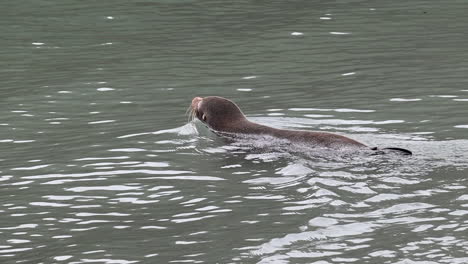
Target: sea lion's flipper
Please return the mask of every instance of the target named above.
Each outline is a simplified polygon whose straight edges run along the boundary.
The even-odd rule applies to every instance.
[[[395,147],[388,147],[380,149],[376,147],[373,147],[370,149],[374,151],[375,152],[370,155],[376,155],[389,154],[391,153],[401,155],[406,155],[411,156],[412,154],[413,153],[409,150],[401,148]]]
[[[386,150],[389,150],[393,152],[398,152],[402,155],[412,155],[412,152],[409,150],[403,148],[393,147],[389,147],[385,148],[382,149]]]
[[[402,155],[412,155],[412,152],[409,150],[403,148],[393,147],[386,147],[388,148],[383,148],[383,150],[387,150],[393,153],[396,153]]]

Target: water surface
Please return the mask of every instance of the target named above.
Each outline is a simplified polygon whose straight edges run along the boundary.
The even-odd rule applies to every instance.
[[[101,1],[94,3],[70,0],[44,1],[15,1],[1,6],[0,15],[2,38],[0,81],[0,148],[0,263],[9,263],[351,263],[467,263],[468,199],[466,173],[468,169],[468,80],[468,38],[465,33],[467,4],[463,1],[447,1],[442,5],[425,1],[272,1]],[[358,155],[353,156],[325,155],[300,147],[278,146],[267,140],[229,143],[221,139],[196,122],[188,124],[185,111],[194,96],[222,95],[237,102],[250,120],[280,128],[326,131],[342,134],[372,146],[397,146],[413,150],[412,158]]]

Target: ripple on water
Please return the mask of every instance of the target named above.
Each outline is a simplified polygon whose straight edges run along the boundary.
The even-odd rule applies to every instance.
[[[413,102],[420,101],[423,99],[419,98],[393,98],[389,99],[390,101],[397,102]]]
[[[231,144],[203,137],[190,125],[172,129],[121,135],[122,146],[114,145],[85,157],[71,157],[67,167],[51,162],[46,158],[31,158],[29,163],[17,164],[0,176],[0,181],[7,191],[11,190],[11,202],[4,203],[0,212],[9,217],[0,227],[0,232],[8,239],[0,248],[0,255],[10,260],[30,251],[36,255],[46,252],[53,252],[55,243],[65,246],[49,260],[71,263],[95,262],[110,263],[134,263],[142,260],[123,249],[129,257],[111,254],[109,240],[127,245],[141,257],[175,261],[203,261],[212,248],[229,248],[229,256],[237,262],[250,262],[257,258],[259,263],[327,261],[331,263],[354,262],[365,259],[370,261],[404,255],[419,259],[433,259],[443,263],[449,257],[447,252],[466,252],[468,246],[463,235],[468,227],[465,222],[468,209],[464,177],[452,172],[444,178],[446,168],[456,164],[459,169],[467,168],[468,145],[466,141],[437,141],[426,136],[432,132],[407,135],[384,134],[379,126],[406,123],[405,120],[375,120],[343,118],[341,114],[365,115],[376,110],[338,108],[334,109],[271,109],[267,112],[297,111],[301,118],[259,117],[255,119],[281,127],[310,127],[327,125],[334,129],[355,129],[358,138],[371,139],[378,145],[398,144],[409,148],[419,153],[412,158],[367,157],[330,157],[318,151],[306,151],[268,138]],[[33,200],[21,201],[22,187],[34,186],[36,194]],[[93,246],[82,243],[83,237],[93,238]],[[330,112],[334,115],[315,115],[312,111]],[[136,248],[133,244],[135,237],[143,240]],[[103,245],[98,250],[94,244]],[[155,245],[149,249],[143,245]]]
[[[416,248],[409,248],[407,242],[397,243],[384,250],[375,250],[375,244],[384,245],[386,239],[378,237],[377,233],[387,233],[395,228],[401,232],[425,233],[435,232],[441,235],[445,231],[456,234],[454,241],[463,242],[459,235],[468,228],[457,219],[467,215],[466,204],[452,205],[450,209],[444,208],[447,195],[462,203],[466,200],[465,195],[459,195],[466,187],[459,184],[452,184],[441,186],[425,175],[455,162],[466,167],[468,162],[458,159],[466,156],[467,142],[463,141],[457,143],[452,141],[443,142],[421,141],[408,147],[426,155],[407,159],[369,157],[321,162],[293,156],[279,156],[292,161],[281,164],[274,164],[275,169],[269,169],[270,177],[260,174],[242,181],[254,187],[249,195],[245,195],[239,200],[243,205],[246,201],[274,201],[282,205],[282,216],[318,214],[306,224],[298,227],[302,232],[289,234],[285,236],[276,236],[256,246],[239,248],[243,257],[260,256],[261,262],[267,263],[271,260],[290,262],[302,258],[319,259],[319,257],[341,255],[331,259],[335,261],[345,261],[346,255],[351,254],[369,258],[391,258],[401,254],[415,254],[419,260],[434,245],[443,246],[440,240],[429,241],[420,237],[415,237],[411,243],[421,245]],[[246,154],[244,159],[251,161],[277,155],[274,150],[268,153]],[[460,252],[466,249],[468,245],[462,243],[456,246],[452,244],[455,251]],[[264,222],[261,220],[246,220],[240,222],[254,225]],[[433,251],[433,258],[445,258],[447,254]],[[246,169],[247,165],[231,167],[231,169]],[[265,241],[260,238],[251,237],[249,241]],[[292,195],[291,187],[295,188],[296,195]],[[398,137],[397,141],[411,140]],[[291,192],[284,196],[284,190]],[[457,144],[458,148],[449,147]],[[278,176],[272,177],[274,171]]]

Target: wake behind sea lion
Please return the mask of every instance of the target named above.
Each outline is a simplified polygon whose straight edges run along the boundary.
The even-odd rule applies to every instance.
[[[372,150],[376,154],[382,154],[389,151],[405,155],[412,155],[411,151],[400,148],[382,148],[384,149],[371,148],[362,143],[347,137],[331,133],[321,132],[315,132],[300,130],[295,130],[279,129],[255,123],[248,120],[237,105],[233,102],[222,97],[213,96],[207,97],[197,97],[193,98],[190,108],[192,115],[208,126],[212,130],[220,134],[265,135],[288,140],[292,142],[304,143],[312,146],[331,149],[350,148]]]

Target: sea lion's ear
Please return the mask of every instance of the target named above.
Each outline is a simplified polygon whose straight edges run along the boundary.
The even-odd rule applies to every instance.
[[[203,114],[202,117],[202,121],[206,121],[206,119],[207,119],[205,114]]]

